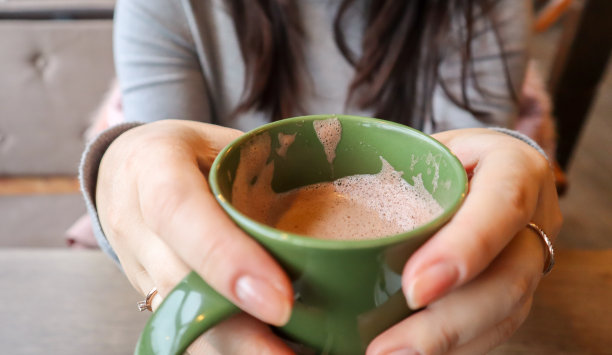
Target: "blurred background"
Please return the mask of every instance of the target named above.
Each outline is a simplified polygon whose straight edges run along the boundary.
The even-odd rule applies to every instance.
[[[0,286],[0,344],[12,354],[80,354],[87,348],[89,353],[129,353],[147,316],[136,312],[135,302],[140,298],[122,277],[118,268],[97,251],[68,249],[64,233],[85,211],[76,176],[80,156],[86,141],[86,132],[114,77],[112,58],[112,20],[114,0],[0,0]],[[608,304],[612,297],[612,95],[612,64],[608,62],[612,41],[612,0],[534,0],[535,18],[532,54],[545,78],[552,100],[558,135],[557,161],[566,182],[561,199],[565,222],[557,243],[558,268],[543,282],[536,296],[533,312],[523,328],[506,344],[495,351],[501,354],[609,354],[612,347],[612,307]]]

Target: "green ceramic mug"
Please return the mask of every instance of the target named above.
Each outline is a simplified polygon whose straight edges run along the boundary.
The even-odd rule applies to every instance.
[[[277,332],[282,336],[326,354],[363,354],[369,342],[377,335],[413,312],[408,308],[401,289],[401,272],[410,255],[449,220],[458,209],[466,194],[467,180],[465,171],[458,159],[442,144],[421,132],[399,124],[372,118],[336,115],[341,124],[342,136],[336,148],[336,156],[331,165],[313,128],[313,122],[330,118],[330,114],[292,118],[271,123],[245,134],[227,146],[214,161],[209,178],[210,186],[219,203],[235,222],[273,255],[291,278],[296,297],[290,321]],[[241,147],[259,135],[269,135],[272,147],[268,161],[275,161],[272,187],[276,192],[356,174],[375,174],[381,170],[381,156],[410,183],[418,173],[422,176],[424,185],[444,209],[443,213],[428,223],[408,232],[373,240],[321,240],[283,232],[250,219],[232,206],[232,184],[240,158]],[[137,345],[135,354],[181,354],[203,332],[240,310],[211,288],[193,271],[169,294],[147,323]],[[295,140],[281,157],[277,152],[279,133],[295,135]]]

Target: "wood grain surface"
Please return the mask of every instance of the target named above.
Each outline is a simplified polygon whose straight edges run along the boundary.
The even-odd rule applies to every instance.
[[[586,354],[601,355],[612,354],[612,249],[598,250],[568,250],[558,250],[556,259],[557,263],[552,272],[542,280],[535,296],[531,313],[525,323],[510,340],[495,351],[495,355],[508,354]]]
[[[106,255],[99,251],[50,249],[0,249],[0,353],[16,355],[43,354],[59,355],[108,354],[131,354],[140,332],[148,318],[149,313],[139,313],[136,306],[141,297],[129,284],[121,272]]]
[[[105,255],[98,251],[55,249],[0,249],[0,344],[2,354],[130,354],[141,330],[148,317],[148,313],[138,313],[135,303],[142,297],[133,290],[120,271]],[[612,354],[612,249],[600,250],[570,250],[558,250],[557,264],[553,272],[544,278],[536,294],[532,311],[524,325],[509,341],[492,352],[496,355],[525,354]]]
[[[54,194],[79,193],[79,182],[77,177],[67,176],[68,177],[61,176],[57,177],[0,177],[0,196],[28,195],[39,194]]]

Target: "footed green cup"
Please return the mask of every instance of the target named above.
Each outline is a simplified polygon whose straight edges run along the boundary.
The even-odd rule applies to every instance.
[[[372,118],[338,115],[317,115],[292,118],[270,123],[245,134],[227,146],[214,161],[209,178],[210,186],[219,203],[237,224],[270,252],[291,278],[295,295],[295,303],[289,322],[276,330],[281,336],[325,354],[363,354],[371,339],[414,312],[408,308],[401,289],[401,272],[410,255],[449,220],[460,206],[466,194],[467,180],[465,171],[458,159],[441,143],[418,131],[399,124]],[[284,232],[250,219],[232,206],[232,186],[243,146],[259,135],[269,135],[272,149],[268,161],[274,161],[273,191],[281,192],[298,187],[357,174],[376,174],[382,169],[381,156],[397,171],[403,172],[403,178],[412,185],[412,177],[421,174],[424,185],[444,209],[441,215],[412,231],[372,240],[321,240]],[[201,334],[221,321],[238,312],[238,308],[212,289],[192,271],[166,298],[147,323],[137,345],[135,354],[180,354]],[[342,136],[335,150],[336,156],[331,165],[314,130],[313,122],[335,117],[341,122]],[[280,153],[279,133],[296,137],[285,153]]]

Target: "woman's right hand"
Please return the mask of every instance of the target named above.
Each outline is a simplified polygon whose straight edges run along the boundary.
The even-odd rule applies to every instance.
[[[234,224],[221,208],[210,191],[207,182],[207,175],[214,159],[222,148],[240,135],[240,131],[213,125],[189,121],[165,120],[136,127],[122,134],[110,146],[104,155],[99,168],[96,192],[96,206],[104,232],[117,255],[126,275],[132,284],[142,295],[146,295],[153,287],[157,287],[159,296],[153,299],[154,308],[190,270],[194,270],[209,284],[225,297],[250,315],[240,314],[210,330],[190,347],[190,353],[210,353],[213,349],[220,353],[264,353],[279,354],[291,352],[287,346],[271,332],[263,322],[281,326],[289,320],[293,299],[292,289],[288,277],[268,253]]]

